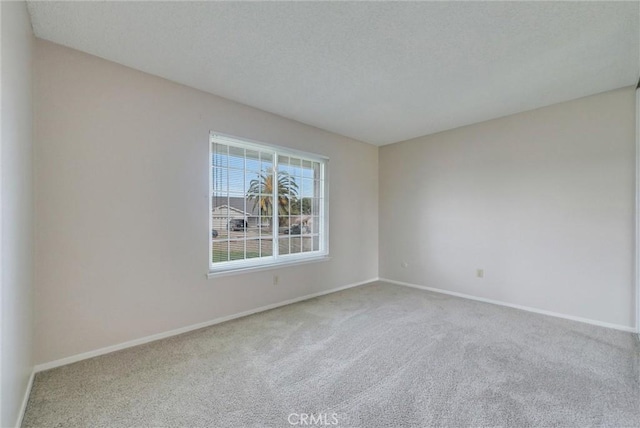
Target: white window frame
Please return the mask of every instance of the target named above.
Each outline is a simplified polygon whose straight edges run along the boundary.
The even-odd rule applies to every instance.
[[[329,204],[328,157],[304,152],[280,146],[228,135],[210,130],[208,163],[209,183],[208,211],[209,225],[207,234],[209,245],[209,278],[252,271],[330,260],[329,255]],[[278,238],[279,222],[278,215],[272,215],[272,223],[273,255],[264,257],[213,263],[213,240],[211,231],[213,227],[212,219],[213,201],[213,165],[211,161],[211,156],[215,142],[226,145],[272,153],[274,171],[277,175],[278,161],[278,155],[289,156],[308,161],[320,163],[320,178],[322,185],[319,190],[322,203],[319,212],[319,250],[309,252],[280,255],[279,250]],[[277,186],[273,186],[273,200],[277,201]]]

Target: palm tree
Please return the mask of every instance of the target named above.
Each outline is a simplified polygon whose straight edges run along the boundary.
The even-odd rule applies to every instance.
[[[273,208],[272,198],[274,187],[274,176],[273,172],[262,172],[257,174],[257,178],[250,181],[249,187],[247,191],[247,200],[254,200],[253,209],[259,205],[261,215],[270,216],[274,215]],[[284,171],[277,172],[278,215],[283,216],[289,215],[289,211],[290,201],[297,200],[298,186],[293,177],[288,173]]]

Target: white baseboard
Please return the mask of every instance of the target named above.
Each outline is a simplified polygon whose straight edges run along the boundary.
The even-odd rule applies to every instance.
[[[242,312],[196,324],[144,337],[71,356],[45,363],[36,365],[34,368],[35,373],[51,369],[94,357],[159,340],[191,331],[239,318],[291,304],[328,294],[359,286],[373,282],[378,280],[378,278],[372,278],[367,280],[339,287],[268,305]]]
[[[507,302],[479,297],[462,293],[415,284],[383,278],[379,278],[380,281],[430,291],[482,302],[513,308],[526,311],[549,316],[580,322],[627,332],[637,333],[635,328],[633,327],[610,323],[569,315],[531,307],[508,303]]]
[[[23,399],[15,426],[17,428],[21,428],[23,420],[30,395],[36,371],[32,369]]]

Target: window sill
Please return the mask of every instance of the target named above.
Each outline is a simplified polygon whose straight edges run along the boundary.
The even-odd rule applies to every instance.
[[[281,261],[267,264],[243,267],[225,269],[211,271],[207,274],[207,278],[209,279],[232,275],[277,269],[292,266],[323,262],[331,260],[330,256],[326,255],[325,255]]]

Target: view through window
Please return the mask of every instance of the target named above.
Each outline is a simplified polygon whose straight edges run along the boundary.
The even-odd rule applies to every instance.
[[[275,148],[216,134],[211,134],[211,203],[210,268],[212,272],[288,261],[326,255],[325,176],[326,160],[320,157]]]

